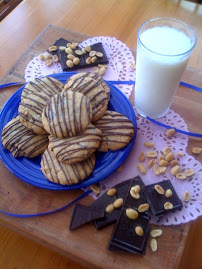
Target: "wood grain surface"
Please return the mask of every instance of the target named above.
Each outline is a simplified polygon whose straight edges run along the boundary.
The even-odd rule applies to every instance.
[[[142,23],[150,18],[162,16],[174,17],[183,20],[193,27],[198,37],[197,45],[189,62],[189,66],[184,75],[184,80],[202,87],[201,74],[202,63],[200,51],[201,45],[200,24],[201,6],[184,1],[147,0],[105,1],[63,1],[59,0],[55,1],[24,0],[1,24],[0,29],[1,36],[0,43],[1,50],[0,59],[0,75],[3,75],[11,68],[7,75],[1,79],[0,83],[23,80],[23,74],[26,65],[32,57],[42,52],[59,37],[80,41],[87,38],[87,35],[98,36],[115,36],[134,50],[136,46],[137,30]],[[131,268],[138,264],[138,268],[160,268],[180,268],[185,265],[183,253],[190,230],[190,224],[170,227],[162,227],[164,236],[159,241],[158,253],[153,254],[148,246],[146,257],[138,257],[122,253],[118,255],[112,252],[106,251],[106,246],[111,234],[112,226],[100,231],[96,231],[91,223],[76,232],[68,232],[68,227],[72,209],[68,208],[64,211],[51,216],[26,219],[15,219],[0,215],[0,223],[8,228],[17,232],[64,255],[70,259],[92,268],[126,268]],[[4,165],[0,163],[1,176],[0,181],[0,201],[3,209],[20,213],[29,212],[41,212],[46,209],[50,210],[59,207],[77,197],[82,191],[62,192],[54,192],[38,189],[23,182],[9,172]],[[180,87],[171,107],[184,118],[191,131],[201,132],[202,123],[200,117],[201,107],[201,95],[184,87]],[[39,262],[32,256],[33,267],[28,266],[28,260],[25,268],[43,268],[43,261],[51,267],[51,265],[43,260],[44,255],[50,260],[54,252],[50,252],[43,255]],[[2,90],[0,94],[0,107],[17,90],[14,88]],[[35,41],[31,47],[29,46],[49,22],[84,34],[69,31],[59,27],[49,26]],[[6,234],[11,238],[11,243],[3,246],[15,246],[20,237],[1,229]],[[45,254],[48,250],[26,241],[23,246],[30,246],[37,255],[39,248]],[[188,153],[194,145],[199,145],[199,141],[195,139],[190,139]],[[86,205],[91,202],[92,198],[88,197],[81,202]],[[6,259],[0,258],[5,263],[0,267],[5,268]],[[18,262],[20,269],[25,265]],[[21,61],[16,60],[23,54]],[[29,47],[25,54],[22,53]],[[74,266],[71,262],[70,268]]]

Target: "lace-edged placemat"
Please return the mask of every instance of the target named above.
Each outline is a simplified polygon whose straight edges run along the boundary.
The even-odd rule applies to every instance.
[[[188,136],[182,134],[176,133],[170,138],[165,135],[165,129],[156,125],[140,116],[136,112],[138,130],[135,144],[130,154],[122,166],[122,171],[117,171],[97,184],[101,188],[101,193],[100,195],[113,186],[125,180],[133,177],[139,174],[146,185],[169,179],[170,179],[177,193],[183,204],[183,209],[174,213],[169,213],[157,223],[155,219],[151,219],[152,223],[167,225],[176,225],[188,222],[195,219],[202,214],[202,184],[200,179],[202,178],[202,168],[200,163],[194,157],[185,152],[188,145]],[[137,167],[139,161],[138,159],[140,152],[157,151],[158,155],[161,155],[164,148],[170,146],[180,165],[182,174],[186,169],[194,169],[195,175],[188,177],[184,180],[177,179],[176,177],[171,175],[171,166],[167,167],[166,171],[164,175],[156,176],[152,168],[148,168],[147,164],[149,160],[147,157],[143,163],[147,170],[146,175],[141,175]],[[177,127],[185,131],[188,131],[187,125],[184,121],[178,114],[171,110],[164,117],[159,120],[160,121],[174,127]],[[183,201],[183,195],[186,190],[190,192],[191,196],[190,201],[186,202]],[[144,146],[144,142],[148,142],[153,140],[155,147],[151,149]],[[184,152],[184,157],[177,157],[178,152]],[[92,193],[91,194],[95,199],[99,197]],[[85,188],[84,191],[88,190],[90,188]]]
[[[78,45],[85,47],[87,45],[91,45],[100,42],[102,42],[104,48],[108,57],[109,63],[107,70],[103,77],[106,80],[135,80],[135,70],[131,68],[130,64],[135,61],[131,51],[125,44],[115,38],[108,37],[104,37],[94,37],[86,40]],[[33,79],[41,76],[45,76],[54,73],[52,72],[59,73],[63,73],[60,63],[54,63],[50,66],[45,65],[44,61],[40,61],[39,56],[37,56],[30,61],[27,66],[25,70],[25,79],[27,82]],[[117,85],[120,90],[129,98],[133,88],[133,85]],[[75,70],[81,72],[93,72],[93,67],[89,68],[81,69]],[[49,54],[46,51],[43,55]]]

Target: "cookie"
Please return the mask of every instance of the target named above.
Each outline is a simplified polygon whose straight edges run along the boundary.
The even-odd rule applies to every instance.
[[[18,113],[21,123],[27,128],[38,134],[45,134],[47,133],[42,123],[42,112],[49,98],[46,93],[40,92],[36,92],[31,94],[30,94],[23,98],[19,105]]]
[[[32,94],[38,92],[42,92],[44,93],[50,98],[57,93],[62,91],[64,87],[63,83],[62,83],[56,79],[51,77],[46,77],[39,79],[40,78],[36,78],[29,82],[27,84],[24,88],[21,95],[21,100],[22,100],[28,96],[30,94]]]
[[[102,82],[97,79],[96,81],[95,79],[91,77],[90,73],[80,73],[70,77],[70,78],[65,85],[64,90],[69,90],[83,93],[89,99],[92,106],[92,112],[93,116],[92,117],[92,121],[95,121],[102,117],[102,116],[105,112],[106,111],[109,99],[101,83]]]
[[[19,116],[16,117],[9,122],[8,122],[6,126],[3,128],[1,136],[2,138],[2,142],[3,146],[11,152],[14,157],[18,157],[22,156],[26,157],[31,158],[35,157],[41,154],[47,149],[48,145],[48,136],[46,135],[40,135],[36,134],[25,127],[20,121]]]
[[[74,136],[84,131],[91,122],[92,118],[92,108],[90,102],[86,96],[78,92],[70,91],[64,91],[56,95],[51,98],[47,103],[43,111],[42,115],[42,119],[43,125],[46,131],[54,136],[59,138],[70,137]]]
[[[85,179],[93,172],[95,164],[95,157],[93,153],[89,158],[84,161],[73,164],[64,164],[60,162],[57,160],[49,149],[48,149],[43,153],[41,161],[41,168],[43,173],[49,181],[50,181],[64,185],[69,185],[76,184],[80,182]]]
[[[128,118],[121,114],[117,112],[107,110],[101,119],[94,123],[96,127],[100,129],[102,132],[102,138],[100,147],[98,151],[106,152],[109,150],[114,151],[122,148],[126,146],[130,141],[133,137],[134,133],[134,127],[132,123]]]
[[[82,161],[86,159],[94,152],[99,148],[102,134],[101,130],[90,124],[85,131],[74,137],[66,138],[57,138],[51,135],[49,137],[49,147],[48,145],[49,150],[51,150],[53,154],[60,162],[65,163],[71,164],[73,163]]]

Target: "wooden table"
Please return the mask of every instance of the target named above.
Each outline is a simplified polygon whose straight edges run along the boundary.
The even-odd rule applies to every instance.
[[[0,43],[1,48],[0,61],[0,76],[8,72],[1,80],[0,83],[23,80],[24,68],[32,57],[44,51],[57,37],[71,38],[76,41],[84,40],[88,36],[114,36],[133,49],[136,49],[136,37],[139,26],[145,21],[154,17],[173,17],[183,20],[193,27],[198,38],[196,47],[190,59],[189,65],[182,80],[201,87],[202,83],[201,79],[202,59],[200,52],[200,48],[202,44],[202,38],[200,24],[200,18],[201,6],[184,1],[143,0],[109,1],[64,1],[60,0],[38,1],[25,0],[0,24],[0,32],[1,36]],[[112,226],[97,232],[92,224],[72,233],[67,228],[69,224],[72,208],[51,216],[25,219],[14,219],[1,214],[0,223],[13,230],[29,238],[47,246],[76,261],[93,268],[133,268],[137,263],[139,268],[158,268],[160,263],[162,268],[178,268],[181,260],[190,229],[190,224],[168,227],[162,227],[164,236],[159,241],[159,248],[157,253],[153,254],[148,246],[147,255],[143,257],[120,253],[108,252],[106,248],[112,230]],[[24,183],[9,172],[7,168],[0,162],[1,175],[0,182],[0,194],[1,208],[18,212],[39,212],[56,208],[72,200],[79,195],[82,191],[62,192],[53,192],[36,188]],[[172,105],[172,109],[179,113],[186,121],[190,131],[197,132],[202,131],[201,112],[201,95],[196,92],[180,87]],[[16,88],[1,90],[0,95],[0,108],[16,89]],[[49,26],[25,53],[25,51],[48,23],[68,28],[84,34],[69,31],[59,27]],[[190,139],[189,146],[187,150],[190,154],[192,146],[199,146],[201,142],[196,139]],[[86,205],[90,204],[93,198],[87,197],[81,202]],[[16,60],[23,54],[21,61]],[[201,157],[197,157],[201,162]]]

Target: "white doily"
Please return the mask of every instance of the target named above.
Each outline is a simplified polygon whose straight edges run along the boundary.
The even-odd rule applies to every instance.
[[[107,37],[94,37],[89,39],[88,39],[79,44],[79,46],[83,46],[90,45],[100,42],[102,42],[104,48],[108,58],[109,64],[106,72],[103,77],[106,80],[135,80],[135,71],[130,66],[131,62],[135,62],[133,55],[129,48],[123,43],[115,38]],[[62,69],[60,63],[54,63],[50,66],[46,66],[44,62],[39,60],[39,55],[30,61],[25,70],[25,78],[26,82],[38,77],[54,73],[53,72],[57,73],[62,73]],[[118,85],[119,89],[129,98],[132,91],[133,87],[132,85]],[[93,72],[93,68],[79,69],[75,71],[82,72],[80,71],[89,72]],[[44,56],[47,52],[43,54]]]
[[[195,219],[202,214],[202,187],[200,179],[202,179],[202,168],[200,163],[192,156],[186,153],[186,149],[188,144],[188,136],[178,133],[169,138],[165,134],[165,129],[147,120],[136,113],[138,130],[136,140],[133,148],[129,156],[123,164],[123,170],[120,172],[116,171],[108,177],[100,182],[98,184],[101,190],[101,194],[113,186],[125,180],[133,177],[137,175],[140,175],[145,185],[156,183],[160,181],[170,179],[177,193],[183,204],[183,209],[174,213],[169,213],[164,217],[161,218],[160,222],[156,222],[155,219],[151,219],[152,223],[167,225],[176,225],[188,222]],[[143,163],[147,170],[147,175],[141,175],[137,168],[138,159],[140,152],[145,152],[153,150],[157,151],[158,155],[162,154],[162,150],[167,146],[171,147],[173,152],[180,164],[182,173],[186,170],[191,168],[195,170],[195,175],[188,177],[184,180],[180,180],[170,174],[171,167],[167,167],[166,171],[164,175],[156,176],[152,168],[149,169],[147,165],[150,158],[147,158]],[[157,120],[158,121],[183,130],[188,131],[187,125],[184,121],[178,114],[171,110],[162,118]],[[186,190],[190,191],[191,197],[190,201],[186,202],[183,201],[183,195]],[[144,142],[148,141],[154,141],[155,147],[151,149],[144,147]],[[177,152],[182,152],[186,155],[183,157],[177,157]],[[92,193],[91,195],[95,198],[99,197]],[[89,188],[85,188],[87,191]]]

